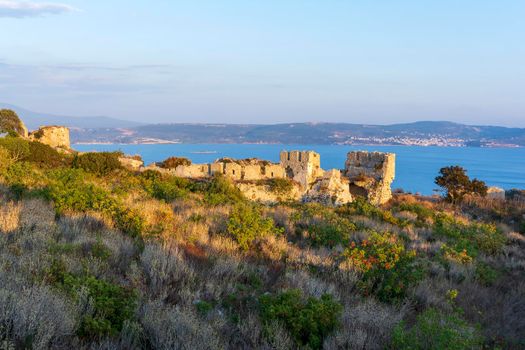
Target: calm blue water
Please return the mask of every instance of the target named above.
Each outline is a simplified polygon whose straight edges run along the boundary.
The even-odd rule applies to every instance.
[[[498,186],[506,189],[515,188],[525,188],[525,148],[472,148],[438,147],[380,146],[299,145],[265,145],[243,144],[177,144],[155,145],[73,145],[78,151],[109,151],[120,150],[127,154],[140,154],[147,164],[165,159],[171,156],[187,157],[195,163],[206,163],[222,157],[243,158],[255,157],[272,161],[278,162],[280,150],[313,150],[321,154],[321,164],[324,169],[343,168],[347,152],[354,150],[361,150],[391,152],[396,153],[397,157],[396,168],[396,178],[392,188],[400,188],[414,193],[431,194],[436,187],[433,182],[440,168],[451,165],[459,165],[467,169],[469,176],[479,178],[491,186]],[[217,152],[210,154],[194,153],[194,152]]]

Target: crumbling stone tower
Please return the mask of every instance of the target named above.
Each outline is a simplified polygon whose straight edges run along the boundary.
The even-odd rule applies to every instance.
[[[362,196],[368,199],[370,203],[377,205],[385,203],[392,198],[391,185],[395,175],[395,154],[389,153],[358,151],[356,152],[349,152],[346,159],[344,174],[350,180],[350,191],[353,196]]]
[[[54,148],[70,149],[70,135],[69,128],[61,126],[43,126],[37,130],[29,134],[29,139],[31,140],[40,142],[48,145]]]
[[[303,188],[307,188],[319,177],[323,176],[324,171],[321,169],[320,162],[320,156],[318,153],[311,151],[282,151],[280,154],[280,164],[285,170],[286,176],[301,184]]]

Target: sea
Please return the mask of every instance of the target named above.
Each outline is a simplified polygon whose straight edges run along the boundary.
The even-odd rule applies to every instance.
[[[407,192],[429,195],[436,193],[438,187],[433,183],[441,167],[453,165],[459,165],[466,169],[469,176],[484,181],[490,186],[496,186],[505,189],[525,189],[525,148],[487,148],[465,147],[377,146],[312,145],[254,144],[141,144],[137,145],[117,144],[77,144],[72,147],[79,151],[120,151],[132,155],[141,155],[146,164],[163,160],[172,156],[189,158],[193,163],[207,163],[223,157],[228,157],[241,159],[255,157],[275,162],[279,162],[279,153],[283,150],[312,150],[318,152],[321,157],[321,165],[323,169],[343,169],[347,152],[359,150],[389,152],[396,154],[396,175],[392,188],[401,189]]]

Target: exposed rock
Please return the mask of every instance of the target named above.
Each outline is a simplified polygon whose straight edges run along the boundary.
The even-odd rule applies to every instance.
[[[69,128],[61,126],[45,126],[29,134],[29,140],[37,141],[55,148],[70,149],[70,139]]]
[[[395,154],[389,153],[358,151],[348,153],[344,173],[350,182],[350,192],[355,196],[363,196],[371,203],[377,205],[383,204],[392,198],[391,185],[395,175]]]
[[[504,200],[505,198],[505,190],[501,188],[497,187],[489,187],[487,190],[487,198],[494,199]]]
[[[122,166],[130,170],[136,171],[140,170],[143,166],[144,164],[143,160],[139,157],[131,156],[122,156],[124,157],[119,157],[119,160]]]
[[[334,169],[323,173],[325,174],[320,178],[318,178],[303,198],[303,200],[309,202],[313,201],[323,203],[327,205],[341,205],[352,201],[352,196],[350,192],[349,180],[341,176],[341,170]]]
[[[251,200],[258,201],[262,203],[270,204],[279,202],[284,201],[296,201],[300,199],[303,193],[301,189],[299,184],[295,184],[291,190],[287,193],[277,193],[271,190],[269,186],[263,183],[249,182],[237,182],[235,187],[239,188],[245,197]]]

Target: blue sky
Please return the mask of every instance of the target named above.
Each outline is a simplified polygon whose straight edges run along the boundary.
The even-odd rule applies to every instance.
[[[235,122],[258,123],[321,121],[369,123],[391,123],[421,120],[448,120],[473,124],[492,124],[525,127],[525,0],[325,0],[125,0],[59,0],[55,2],[0,0],[0,102],[12,103],[31,110],[68,115],[105,115],[132,120],[156,122]]]

